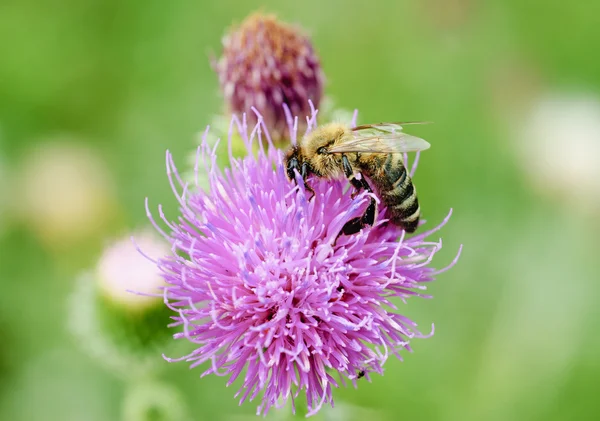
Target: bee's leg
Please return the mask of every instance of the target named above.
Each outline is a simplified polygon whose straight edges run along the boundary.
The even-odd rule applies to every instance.
[[[356,217],[348,221],[343,227],[338,236],[343,234],[347,235],[351,235],[358,232],[367,225],[373,225],[375,219],[376,207],[376,200],[372,198],[365,212],[362,217]],[[355,177],[351,166],[346,156],[342,155],[342,161],[344,172],[347,177],[356,190],[355,194],[364,189],[372,194],[372,190],[368,183],[362,174],[360,180]]]
[[[342,162],[343,170],[346,176],[352,185],[356,189],[351,195],[352,200],[358,194],[363,187],[363,183],[355,177],[352,167],[347,158],[346,155],[342,155]]]
[[[376,201],[372,196],[369,204],[365,212],[361,218],[361,220],[364,224],[372,226],[374,222],[375,218],[376,210]],[[365,180],[364,186],[365,185],[366,185],[365,189],[370,192],[372,192]]]
[[[306,181],[306,179],[311,172],[309,164],[305,162],[300,166],[298,159],[294,157],[289,160],[287,167],[287,174],[289,179],[293,180],[297,183],[295,175],[295,170],[299,172],[303,180],[305,189],[313,194],[309,199],[310,200],[315,196],[315,192]]]
[[[349,180],[352,185],[355,189],[351,194],[351,198],[353,199],[359,194],[363,187],[363,186],[360,180],[359,180],[353,176]]]
[[[306,182],[306,179],[310,173],[309,164],[305,162],[302,164],[301,171],[301,175],[304,182],[305,189],[311,193],[312,193],[311,198],[310,196],[309,201],[315,196],[315,192],[310,185]]]
[[[353,218],[346,223],[338,235],[338,237],[343,234],[346,235],[352,235],[357,233],[361,230],[368,225],[372,226],[374,222],[376,210],[376,201],[372,197],[370,203],[362,217],[357,217]]]

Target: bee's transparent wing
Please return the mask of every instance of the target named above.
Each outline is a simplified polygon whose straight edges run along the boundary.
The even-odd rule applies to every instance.
[[[420,151],[428,149],[430,145],[426,140],[401,132],[397,132],[385,134],[381,133],[375,135],[371,135],[373,129],[365,129],[355,133],[355,135],[329,148],[327,153],[347,153],[354,152],[377,153],[399,153]],[[368,132],[370,134],[365,136]]]
[[[414,121],[412,122],[381,123],[363,125],[357,126],[351,129],[355,133],[363,137],[367,137],[379,135],[384,134],[391,134],[402,131],[404,125],[413,125],[430,124],[430,122],[422,121]]]

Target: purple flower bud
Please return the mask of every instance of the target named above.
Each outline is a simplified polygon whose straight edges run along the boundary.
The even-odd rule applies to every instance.
[[[273,146],[265,123],[257,112],[259,122],[250,132],[247,124],[234,117],[230,125],[229,138],[238,130],[249,152],[242,160],[230,157],[231,167],[222,171],[216,164],[217,156],[205,141],[198,151],[198,162],[204,164],[209,175],[210,191],[206,192],[183,181],[174,166],[171,155],[167,153],[167,171],[182,214],[173,222],[167,220],[159,206],[159,213],[170,232],[164,232],[152,218],[153,224],[172,245],[172,254],[161,259],[157,263],[168,285],[164,291],[165,303],[176,313],[174,326],[182,326],[183,331],[174,336],[189,340],[197,349],[176,361],[187,361],[194,367],[205,364],[205,373],[229,377],[228,386],[241,376],[240,402],[262,395],[257,414],[266,414],[272,406],[280,407],[303,392],[306,396],[309,415],[316,413],[325,402],[333,404],[332,389],[349,380],[352,384],[370,379],[372,373],[383,374],[383,365],[390,354],[400,357],[400,350],[410,350],[409,340],[429,336],[420,333],[415,322],[400,313],[396,305],[412,297],[425,297],[426,284],[442,271],[430,267],[430,261],[443,244],[426,239],[444,224],[410,237],[399,227],[386,223],[386,209],[381,207],[373,227],[367,227],[355,235],[336,237],[346,222],[364,212],[371,196],[364,192],[352,198],[346,180],[309,179],[316,194],[311,201],[301,182],[298,186],[286,178],[282,152]],[[313,129],[317,114],[313,112],[308,130]],[[257,157],[251,152],[257,139],[259,144]],[[291,129],[289,136],[294,143],[297,130]]]
[[[272,139],[277,143],[284,143],[289,134],[282,104],[286,104],[294,115],[310,115],[308,104],[310,99],[318,108],[323,92],[324,78],[318,58],[309,39],[300,29],[277,20],[274,15],[264,15],[256,12],[245,19],[240,26],[232,28],[223,39],[223,54],[213,65],[218,75],[220,85],[230,112],[238,114],[247,113],[252,120],[251,125],[256,122],[250,107],[256,107],[263,117],[269,128]]]

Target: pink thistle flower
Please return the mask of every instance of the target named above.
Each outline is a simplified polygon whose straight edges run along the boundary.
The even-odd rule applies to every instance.
[[[266,125],[256,110],[258,122],[250,132],[246,120],[232,119],[228,138],[237,130],[246,144],[249,155],[242,159],[230,157],[231,167],[222,171],[217,167],[215,151],[205,142],[198,148],[195,175],[202,161],[209,175],[210,193],[184,183],[174,166],[172,156],[167,152],[168,175],[180,205],[181,215],[176,222],[168,222],[159,206],[160,216],[171,232],[164,233],[147,211],[154,225],[172,245],[172,255],[159,259],[157,263],[168,285],[164,290],[164,301],[175,313],[173,326],[183,326],[183,331],[173,336],[189,340],[197,349],[177,360],[164,357],[169,361],[188,361],[192,368],[208,362],[204,375],[229,376],[228,386],[241,376],[240,403],[263,394],[256,414],[266,414],[272,406],[281,407],[290,399],[295,412],[294,400],[304,390],[309,415],[315,414],[325,402],[333,404],[332,388],[363,377],[370,380],[370,373],[383,374],[383,365],[391,353],[399,358],[401,349],[410,350],[409,340],[431,336],[420,333],[415,322],[399,313],[394,298],[404,301],[411,296],[424,297],[425,285],[437,275],[454,265],[459,256],[446,268],[439,270],[430,267],[430,261],[443,244],[425,239],[447,222],[449,215],[439,226],[408,238],[401,228],[386,223],[386,210],[381,208],[373,227],[367,227],[356,235],[336,237],[347,220],[363,214],[371,195],[363,192],[352,199],[346,181],[310,180],[316,195],[309,202],[302,183],[297,186],[286,179],[282,152],[273,146]],[[317,113],[314,109],[308,121],[308,130],[314,128]],[[290,124],[290,138],[295,142],[297,124]],[[259,141],[258,155],[252,155],[252,144]]]

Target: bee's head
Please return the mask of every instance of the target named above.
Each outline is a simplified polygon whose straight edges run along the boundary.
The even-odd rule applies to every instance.
[[[290,180],[295,180],[295,174],[294,169],[301,173],[301,169],[303,162],[300,155],[298,146],[292,146],[287,153],[284,160],[284,164],[286,168],[286,172],[287,176]]]
[[[328,149],[343,138],[347,130],[342,124],[332,123],[317,128],[310,133],[304,140],[302,144],[302,154],[307,157],[311,165],[312,170],[316,175],[328,177],[335,176],[339,173],[341,166],[340,156],[329,153]]]

